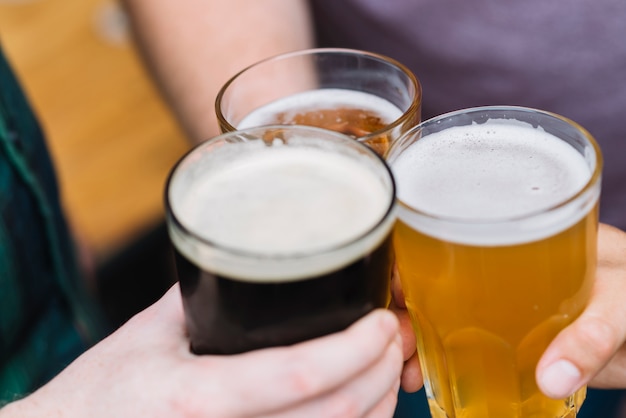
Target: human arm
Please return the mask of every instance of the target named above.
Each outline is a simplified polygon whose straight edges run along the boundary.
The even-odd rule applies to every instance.
[[[393,415],[402,364],[402,353],[397,320],[388,312],[379,310],[366,316],[345,331],[293,346],[260,350],[233,356],[198,356],[191,353],[185,330],[181,298],[176,284],[160,301],[136,316],[117,331],[77,359],[49,383],[31,395],[0,410],[0,417],[106,417],[142,416],[159,417],[218,416],[222,417],[347,416],[385,417]]]
[[[184,130],[192,141],[197,142],[216,135],[218,130],[214,107],[215,98],[220,87],[234,74],[245,67],[261,59],[284,52],[313,47],[312,25],[306,0],[271,0],[257,1],[235,0],[190,0],[183,2],[172,0],[124,0],[124,4],[131,21],[134,34],[145,61],[161,90]]]

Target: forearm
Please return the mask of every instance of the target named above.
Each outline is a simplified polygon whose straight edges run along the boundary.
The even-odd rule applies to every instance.
[[[245,0],[188,0],[184,2],[173,0],[124,0],[138,45],[144,59],[164,96],[190,139],[197,142],[219,133],[214,109],[215,97],[220,87],[235,73],[258,60],[283,52],[311,47],[313,43],[313,38],[308,7],[305,0],[265,0],[261,1]]]

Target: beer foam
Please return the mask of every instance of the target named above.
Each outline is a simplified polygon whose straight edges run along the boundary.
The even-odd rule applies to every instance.
[[[583,189],[591,176],[591,171],[584,157],[570,145],[545,131],[522,122],[490,120],[486,123],[450,128],[424,137],[412,144],[391,164],[396,180],[399,200],[408,206],[428,215],[458,221],[456,226],[438,226],[404,208],[400,214],[400,218],[425,233],[454,242],[485,245],[501,245],[533,241],[559,232],[582,218],[587,213],[580,210],[560,211],[559,219],[539,220],[545,224],[535,228],[524,219],[522,231],[508,221],[526,217],[549,209],[567,200]],[[514,226],[512,230],[506,227],[507,223]]]
[[[239,122],[236,129],[242,129],[276,123],[275,115],[285,112],[287,119],[292,119],[289,115],[319,109],[330,109],[346,107],[351,108],[357,108],[374,112],[383,120],[391,123],[402,116],[403,111],[387,100],[372,94],[354,90],[328,88],[312,90],[288,96],[267,104],[252,111]]]
[[[177,247],[197,264],[211,271],[235,278],[267,280],[296,279],[324,273],[354,261],[381,242],[392,227],[393,220],[381,223],[393,202],[392,185],[381,178],[380,172],[373,171],[370,163],[332,149],[275,145],[269,147],[251,142],[225,146],[224,152],[212,151],[214,160],[221,160],[214,169],[206,169],[187,185],[185,193],[173,192],[172,211],[181,224],[214,247],[192,242],[178,231],[169,230]],[[376,229],[378,224],[382,229],[361,240],[366,233]],[[319,252],[319,256],[308,257]]]

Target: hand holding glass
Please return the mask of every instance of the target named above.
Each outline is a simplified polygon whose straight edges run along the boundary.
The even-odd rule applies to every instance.
[[[270,126],[227,133],[201,144],[187,154],[173,170],[167,185],[166,200],[168,232],[175,248],[176,263],[192,350],[197,353],[229,354],[267,347],[291,344],[342,330],[372,310],[387,307],[392,264],[391,233],[395,220],[395,188],[391,174],[383,159],[368,147],[342,134],[317,128],[298,126]]]
[[[584,398],[584,388],[568,399],[554,400],[542,395],[536,384],[535,371],[539,358],[553,338],[582,312],[589,299],[595,274],[598,203],[602,162],[600,151],[594,139],[578,124],[557,115],[532,109],[513,107],[487,107],[462,110],[423,122],[393,144],[387,156],[398,186],[398,222],[394,232],[394,245],[401,281],[418,340],[418,349],[432,416],[439,418],[553,418],[574,417]]]

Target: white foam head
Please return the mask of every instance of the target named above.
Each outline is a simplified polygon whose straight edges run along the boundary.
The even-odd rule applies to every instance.
[[[402,110],[384,98],[369,93],[353,90],[328,88],[311,90],[285,97],[258,108],[249,113],[237,125],[237,129],[242,129],[276,123],[275,116],[284,111],[287,115],[319,109],[331,109],[345,107],[373,111],[389,124],[393,122],[402,116]],[[288,115],[286,120],[292,119]]]
[[[555,211],[533,219],[532,215],[546,212],[571,198],[584,188],[591,176],[591,169],[585,157],[566,142],[543,130],[520,121],[493,119],[484,123],[453,127],[427,135],[407,147],[391,164],[396,180],[399,199],[407,206],[416,210],[417,214],[406,208],[401,209],[400,218],[426,234],[454,242],[481,245],[508,245],[537,240],[557,233],[578,221],[587,213],[579,207]],[[453,220],[449,223],[439,222],[435,218]]]
[[[235,278],[264,280],[296,279],[322,274],[352,262],[380,243],[391,227],[393,216],[387,216],[393,204],[393,187],[390,175],[381,161],[359,152],[346,152],[339,144],[320,146],[297,146],[278,143],[268,147],[259,139],[215,148],[190,160],[190,165],[180,167],[170,183],[169,198],[172,213],[185,230],[194,232],[199,241],[180,230],[170,231],[177,248],[197,264],[211,271]],[[290,138],[290,144],[297,143],[297,139]]]

